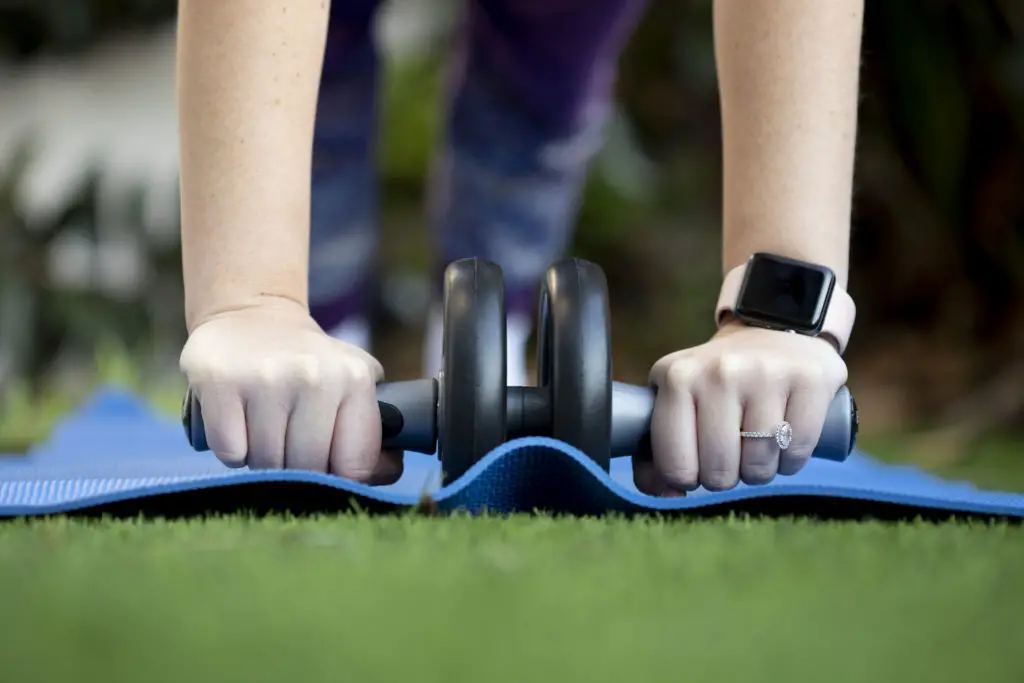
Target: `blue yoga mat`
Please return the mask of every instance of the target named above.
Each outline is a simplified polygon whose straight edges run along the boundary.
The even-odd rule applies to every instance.
[[[1024,519],[1024,495],[980,490],[968,483],[947,481],[912,467],[883,464],[857,451],[844,463],[813,460],[796,476],[778,478],[772,484],[714,493],[699,490],[684,498],[660,499],[641,494],[633,485],[630,458],[614,459],[610,474],[596,467],[583,454],[560,442],[544,438],[519,439],[495,450],[450,486],[439,487],[440,465],[435,457],[409,453],[402,479],[390,486],[370,487],[333,476],[291,471],[253,471],[225,468],[212,454],[192,452],[178,423],[155,413],[137,397],[115,390],[103,390],[56,427],[49,439],[24,456],[0,457],[0,517],[15,517],[67,513],[170,516],[245,511],[331,512],[357,508],[380,512],[397,511],[415,506],[422,510],[511,513],[541,511],[576,515],[629,514],[719,515],[733,513],[808,515],[832,518],[946,518],[957,515]]]

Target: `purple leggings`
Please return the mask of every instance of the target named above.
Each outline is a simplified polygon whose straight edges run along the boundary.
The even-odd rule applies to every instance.
[[[505,271],[510,312],[531,312],[539,279],[548,265],[568,247],[587,167],[601,145],[604,125],[610,111],[617,59],[644,7],[644,0],[468,0],[452,71],[444,138],[431,170],[428,224],[434,236],[437,287],[445,265],[455,259],[474,256],[496,261]],[[326,330],[354,315],[363,315],[377,248],[376,148],[379,60],[371,29],[380,0],[333,0],[321,85],[314,146],[310,280],[311,313]]]

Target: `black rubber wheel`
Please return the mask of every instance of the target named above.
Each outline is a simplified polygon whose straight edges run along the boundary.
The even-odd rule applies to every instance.
[[[541,287],[538,332],[538,385],[548,389],[551,408],[551,436],[579,449],[606,471],[610,468],[612,381],[609,302],[606,277],[598,265],[579,259],[567,259],[549,267]]]
[[[489,452],[504,443],[506,436],[506,308],[504,282],[501,268],[493,263],[477,259],[463,259],[451,263],[445,271],[444,281],[443,322],[443,355],[438,408],[439,452],[445,484],[453,481]]]

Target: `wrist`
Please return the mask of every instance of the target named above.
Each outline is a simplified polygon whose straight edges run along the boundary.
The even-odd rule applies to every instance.
[[[261,307],[287,305],[308,310],[308,252],[287,240],[281,240],[270,249],[259,245],[268,230],[255,231],[245,240],[240,230],[229,230],[234,224],[223,223],[204,233],[183,230],[183,265],[186,324],[189,332],[204,321],[228,312]]]
[[[745,263],[730,270],[724,279],[716,308],[716,327],[724,334],[737,327],[758,327],[773,331],[790,332],[823,339],[843,355],[854,324],[856,309],[852,298],[836,281],[835,274],[827,267],[765,253],[753,254]]]
[[[214,301],[204,302],[202,306],[186,307],[186,324],[189,335],[198,327],[212,320],[246,311],[263,310],[269,310],[281,312],[289,312],[300,315],[309,316],[309,308],[304,298],[298,298],[288,294],[278,294],[267,292],[263,292]]]

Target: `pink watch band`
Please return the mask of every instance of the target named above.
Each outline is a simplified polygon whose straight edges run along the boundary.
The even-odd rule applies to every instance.
[[[833,289],[821,334],[827,335],[835,339],[838,345],[840,354],[845,352],[854,325],[856,314],[856,306],[849,294],[837,285]],[[721,326],[724,317],[733,312],[746,274],[747,264],[745,263],[730,270],[724,279],[716,308],[716,325]]]

